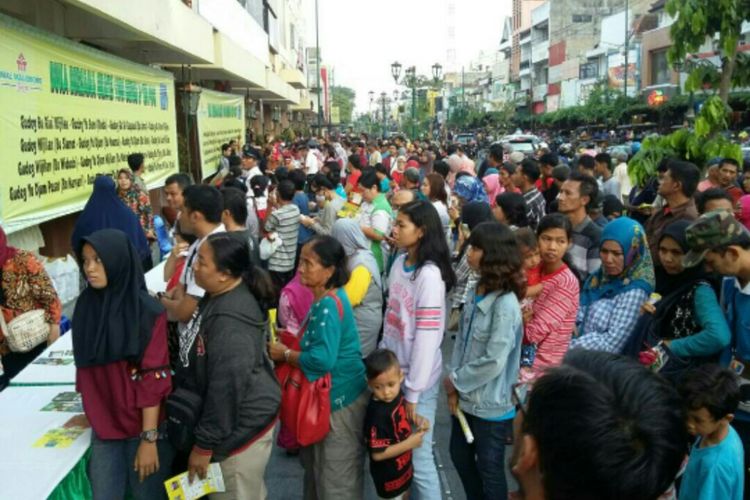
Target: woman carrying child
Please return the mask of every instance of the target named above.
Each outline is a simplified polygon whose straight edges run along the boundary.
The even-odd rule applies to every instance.
[[[579,282],[575,275],[564,261],[566,253],[572,243],[572,227],[568,218],[560,214],[549,214],[542,219],[537,230],[538,253],[541,257],[539,285],[534,286],[536,295],[530,307],[524,310],[524,347],[521,362],[521,381],[535,380],[546,369],[560,364],[568,348],[572,334],[579,303]]]

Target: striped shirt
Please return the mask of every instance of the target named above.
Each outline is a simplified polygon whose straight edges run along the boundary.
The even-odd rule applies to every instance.
[[[524,199],[527,207],[527,216],[530,225],[535,231],[541,219],[546,214],[546,201],[540,191],[535,186],[532,189],[523,194]]]
[[[269,271],[282,272],[293,271],[297,249],[298,233],[300,222],[300,211],[298,207],[291,202],[274,210],[268,218],[265,224],[265,228],[266,232],[276,232],[279,238],[281,238],[282,244],[270,257],[268,267]]]
[[[592,221],[587,215],[583,222],[573,228],[572,241],[572,246],[568,251],[568,255],[571,259],[573,267],[580,277],[584,279],[589,275],[601,267],[601,263],[599,253],[600,240],[602,232],[602,228]]]
[[[533,303],[533,318],[525,325],[524,342],[528,344],[537,344],[537,350],[532,370],[537,377],[546,368],[560,364],[568,348],[572,334],[579,305],[579,283],[573,272],[564,264],[560,269],[552,274],[542,276],[543,289],[541,293]]]
[[[380,347],[393,350],[405,375],[404,392],[407,401],[415,403],[419,401],[419,395],[439,382],[442,371],[442,357],[440,347],[442,341],[446,314],[445,285],[438,267],[431,262],[426,263],[416,274],[414,268],[405,266],[406,255],[402,254],[395,261],[391,269],[389,280],[389,295]]]

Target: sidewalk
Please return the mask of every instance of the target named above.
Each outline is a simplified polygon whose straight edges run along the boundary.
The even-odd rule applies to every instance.
[[[437,413],[434,437],[436,441],[434,451],[443,493],[443,500],[465,500],[465,496],[458,476],[450,458],[449,449],[451,422],[444,393],[441,386],[441,391]],[[288,457],[283,449],[275,446],[266,471],[266,483],[268,491],[268,500],[289,500],[302,498],[303,470],[297,457]],[[365,465],[365,500],[374,500],[378,499],[369,472],[369,466]],[[442,349],[444,360],[449,358],[453,344],[450,334],[446,334]],[[510,457],[511,447],[506,447],[506,457]],[[510,487],[511,478],[508,478]]]

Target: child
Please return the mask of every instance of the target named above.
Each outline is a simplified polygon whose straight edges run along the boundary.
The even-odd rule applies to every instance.
[[[370,452],[370,468],[379,498],[401,498],[408,490],[412,482],[413,472],[411,450],[420,447],[429,422],[421,420],[418,431],[412,433],[411,425],[408,420],[401,387],[404,377],[396,356],[391,350],[379,349],[370,354],[365,361],[369,386],[372,392],[372,398],[368,405],[365,418],[365,429],[366,445]]]
[[[697,438],[692,448],[679,493],[680,500],[704,499],[738,500],[743,498],[744,481],[743,460],[743,446],[737,433],[730,425],[738,406],[740,393],[736,378],[733,372],[715,365],[703,365],[687,374],[680,389],[688,411],[687,423],[688,431]]]
[[[551,214],[542,218],[537,229],[538,250],[536,252],[540,259],[540,283],[537,287],[542,288],[537,298],[524,313],[524,346],[522,351],[520,381],[527,382],[539,377],[547,368],[561,364],[569,345],[579,304],[579,281],[565,262],[566,254],[572,243],[572,226],[568,218],[561,214]]]
[[[522,317],[519,301],[524,294],[525,282],[521,256],[514,234],[508,227],[497,222],[483,222],[470,233],[467,262],[480,276],[476,287],[470,292],[462,312],[460,326],[444,382],[450,411],[453,416],[450,443],[450,456],[463,485],[467,498],[505,499],[508,495],[503,456],[508,432],[512,425],[516,410],[512,401],[512,387],[518,377],[523,331]],[[460,407],[474,436],[473,442],[468,443],[456,416]]]
[[[536,237],[533,231],[527,227],[516,229],[515,235],[523,260],[523,268],[526,275],[527,283],[527,289],[526,294],[521,304],[522,309],[525,311],[531,310],[534,300],[542,291],[543,286],[541,282],[542,263]]]

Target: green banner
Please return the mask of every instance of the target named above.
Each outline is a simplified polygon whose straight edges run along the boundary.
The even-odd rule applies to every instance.
[[[88,199],[96,175],[113,173],[126,166],[128,153],[142,153],[145,157],[145,179],[150,188],[161,185],[166,177],[178,169],[173,76],[168,73],[115,57],[21,23],[0,14],[0,149],[3,153],[0,201],[0,223],[10,232],[80,210]]]
[[[201,164],[201,174],[203,179],[215,173],[219,165],[222,143],[228,143],[232,139],[237,140],[239,145],[243,144],[245,125],[244,96],[239,95],[222,93],[205,89],[201,91],[198,103],[197,118]]]

